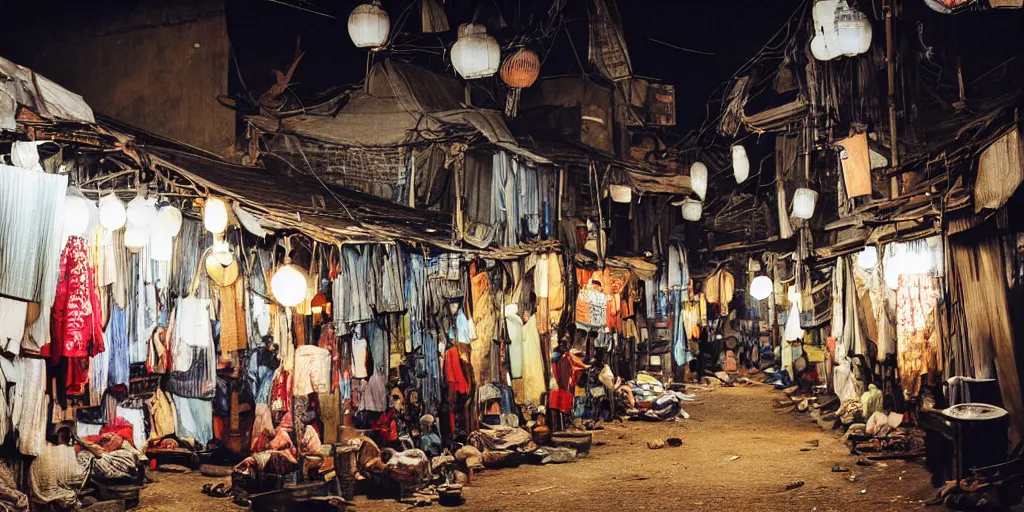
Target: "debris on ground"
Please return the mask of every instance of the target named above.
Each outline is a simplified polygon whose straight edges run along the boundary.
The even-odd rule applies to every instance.
[[[733,461],[737,460],[742,456],[738,455],[735,455],[729,458],[730,462]]]
[[[683,442],[681,438],[678,438],[675,437],[671,438],[667,438],[665,441],[668,446],[673,447],[678,447],[682,446]]]
[[[839,465],[840,464],[834,464],[832,468],[832,472],[837,473],[841,473],[850,472],[849,468],[844,467]]]
[[[798,481],[793,481],[788,483],[785,488],[787,491],[796,489],[803,486],[806,483],[803,481]]]
[[[655,440],[649,440],[646,444],[648,448],[654,450],[664,448],[665,442],[660,439]]]

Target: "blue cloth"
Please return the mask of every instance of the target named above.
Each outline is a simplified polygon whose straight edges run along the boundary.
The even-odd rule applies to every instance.
[[[130,376],[129,361],[129,341],[128,337],[127,312],[113,303],[111,310],[107,330],[106,350],[109,351],[108,374],[108,386],[128,385]]]
[[[194,438],[200,445],[204,445],[213,438],[213,426],[212,422],[213,410],[211,401],[202,399],[182,397],[171,393],[171,397],[175,407],[176,417],[176,436]]]
[[[269,351],[266,346],[262,346],[250,352],[246,368],[246,378],[249,384],[255,403],[260,403],[265,404],[269,403],[275,369],[265,363],[277,360],[275,355]]]

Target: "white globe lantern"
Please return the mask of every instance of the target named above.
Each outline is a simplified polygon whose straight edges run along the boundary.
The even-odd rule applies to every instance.
[[[705,199],[708,183],[708,170],[705,164],[699,161],[695,161],[690,168],[691,189],[699,196],[701,200]]]
[[[898,290],[899,278],[903,273],[905,260],[903,253],[898,253],[895,255],[885,259],[883,272],[886,285],[892,290]]]
[[[126,210],[128,222],[138,227],[149,227],[155,220],[157,215],[156,202],[156,198],[146,198],[141,195],[138,195],[128,203]]]
[[[222,199],[211,197],[206,200],[203,217],[205,228],[212,233],[217,234],[223,233],[227,226],[228,218],[227,207]]]
[[[702,203],[699,201],[688,199],[683,202],[681,207],[682,215],[685,220],[692,222],[699,221],[702,215]]]
[[[149,240],[149,236],[145,229],[128,222],[124,235],[124,244],[127,249],[133,252],[137,252],[142,248],[146,246]]]
[[[385,44],[390,30],[390,22],[387,14],[378,0],[372,3],[359,5],[353,10],[348,19],[348,32],[355,46],[361,48],[379,48]]]
[[[459,27],[458,38],[451,51],[451,61],[459,75],[466,79],[476,79],[494,75],[500,67],[500,47],[495,39],[487,33],[485,26],[473,24],[465,24]]]
[[[307,280],[304,272],[293,265],[289,264],[285,264],[278,268],[275,272],[271,280],[271,291],[275,299],[282,305],[286,307],[292,307],[297,305],[306,298],[307,286]]]
[[[167,205],[160,208],[158,212],[154,227],[154,231],[172,238],[177,236],[181,229],[183,220],[182,215],[179,209],[171,205]]]
[[[734,145],[732,148],[732,159],[734,174],[737,184],[741,184],[749,177],[750,165],[746,150],[743,145]]]
[[[99,217],[101,225],[108,230],[113,231],[118,229],[125,225],[127,217],[124,205],[118,197],[112,193],[100,199],[99,206]]]
[[[88,229],[90,222],[90,209],[88,200],[82,197],[74,195],[67,195],[64,200],[64,232],[70,236],[82,236]]]
[[[835,21],[835,28],[839,42],[839,52],[843,55],[852,57],[869,51],[872,37],[872,27],[866,15],[850,7],[846,1],[841,1],[836,12]]]
[[[878,262],[878,254],[876,246],[867,245],[858,255],[857,258],[857,263],[860,268],[867,270],[874,268]]]
[[[632,189],[626,185],[618,185],[614,184],[609,186],[609,194],[614,202],[621,203],[630,203],[632,196]]]
[[[793,205],[793,210],[792,215],[794,218],[807,220],[812,218],[815,210],[816,202],[818,196],[817,192],[807,188],[799,188],[794,192]]]
[[[751,283],[749,292],[752,297],[757,300],[763,300],[767,298],[772,294],[774,287],[772,280],[767,276],[762,275],[755,278]]]
[[[155,231],[151,233],[149,241],[149,255],[152,260],[160,262],[166,262],[171,261],[173,244],[171,236],[166,235],[166,233]]]

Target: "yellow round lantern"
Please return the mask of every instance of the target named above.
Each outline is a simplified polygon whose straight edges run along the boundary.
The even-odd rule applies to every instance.
[[[502,79],[509,87],[520,89],[527,88],[533,85],[539,77],[541,63],[537,53],[527,48],[521,48],[507,58],[502,65],[500,71],[500,75]]]

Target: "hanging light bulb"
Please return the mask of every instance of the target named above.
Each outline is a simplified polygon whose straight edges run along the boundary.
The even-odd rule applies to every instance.
[[[172,238],[177,236],[180,231],[183,222],[182,215],[179,209],[171,205],[167,205],[160,208],[155,222],[154,231],[161,233]]]
[[[127,218],[128,222],[138,227],[142,228],[150,226],[155,220],[157,215],[156,202],[156,198],[146,198],[140,194],[138,195],[129,202],[126,209]]]
[[[282,305],[286,307],[292,307],[297,305],[306,298],[307,286],[307,281],[305,273],[292,264],[288,263],[279,267],[275,272],[271,280],[271,291],[275,299]]]
[[[312,313],[317,314],[321,313],[328,303],[326,296],[323,292],[318,292],[311,300],[310,306]]]
[[[708,170],[705,164],[699,161],[695,161],[690,168],[690,173],[691,187],[701,200],[705,199],[708,183]]]
[[[100,199],[99,206],[99,217],[101,225],[112,232],[124,226],[127,218],[125,206],[115,194],[110,194]]]
[[[793,205],[793,211],[792,215],[794,218],[807,220],[813,217],[815,209],[816,201],[818,196],[817,192],[807,188],[799,188],[794,192]]]
[[[878,262],[878,256],[877,247],[868,244],[858,255],[857,258],[857,263],[859,267],[866,270],[874,268]]]
[[[451,49],[451,61],[457,72],[465,79],[473,79],[486,77],[494,75],[498,71],[500,64],[500,47],[495,39],[487,33],[485,26],[474,24],[463,24],[458,31],[458,39]]]
[[[90,222],[90,209],[88,200],[82,197],[75,195],[66,195],[64,201],[64,232],[70,236],[82,236],[88,229]]]
[[[699,221],[702,215],[702,202],[690,199],[688,199],[683,201],[681,208],[683,218],[688,221],[694,222]]]
[[[166,262],[171,260],[173,244],[172,237],[161,232],[153,231],[150,236],[149,243],[149,255],[152,260],[160,262]]]
[[[390,29],[389,17],[379,1],[375,0],[373,3],[359,5],[353,10],[348,19],[348,32],[355,46],[361,48],[379,48],[386,42]]]
[[[773,291],[774,287],[773,281],[767,276],[762,275],[755,278],[751,283],[749,292],[753,298],[760,301],[769,297]]]
[[[204,211],[204,225],[207,230],[215,234],[223,233],[227,227],[228,215],[225,203],[219,198],[211,197],[206,200]]]
[[[631,201],[632,191],[630,187],[626,185],[621,185],[613,184],[609,186],[609,194],[614,202],[621,203],[630,203]]]
[[[128,222],[124,235],[124,244],[126,248],[133,252],[137,252],[148,244],[149,237],[145,229]]]
[[[741,184],[749,177],[750,165],[746,150],[745,150],[744,146],[738,144],[733,146],[732,147],[732,159],[734,174],[737,184]]]

